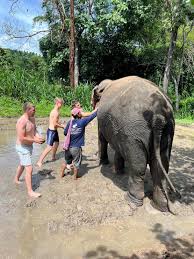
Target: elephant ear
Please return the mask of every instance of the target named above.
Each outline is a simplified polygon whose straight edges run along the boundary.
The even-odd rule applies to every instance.
[[[106,79],[107,80],[103,80],[99,85],[95,86],[92,92],[92,96],[91,101],[92,106],[95,107],[98,102],[100,101],[102,94],[107,87],[110,86],[111,82],[112,84],[112,80]]]
[[[110,86],[111,82],[112,84],[112,80],[108,79],[107,79],[105,80],[104,80],[98,85],[94,88],[94,94],[95,94],[100,97],[101,97],[102,94],[107,87]]]

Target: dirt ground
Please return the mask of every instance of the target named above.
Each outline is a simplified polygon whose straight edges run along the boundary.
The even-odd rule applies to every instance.
[[[124,195],[127,190],[128,171],[123,175],[115,175],[113,164],[113,151],[109,149],[110,165],[99,167],[97,157],[97,124],[94,120],[86,129],[86,145],[83,149],[83,161],[80,173],[80,177],[77,181],[73,180],[72,173],[67,173],[65,177],[61,179],[59,173],[61,163],[63,159],[62,149],[58,151],[56,162],[46,162],[41,170],[35,169],[33,176],[33,189],[42,193],[42,197],[33,201],[26,197],[25,183],[15,188],[12,182],[8,181],[6,190],[2,191],[0,207],[0,258],[88,258],[102,258],[142,259],[167,258],[194,258],[194,174],[193,170],[194,160],[194,125],[188,127],[177,125],[173,146],[170,170],[170,178],[182,195],[181,200],[172,203],[177,215],[159,212],[151,207],[149,196],[144,198],[144,204],[131,217]],[[150,183],[149,170],[147,170],[147,176],[145,184],[146,193],[149,194]],[[40,154],[41,150],[37,148],[35,158]],[[61,131],[61,140],[63,139]]]

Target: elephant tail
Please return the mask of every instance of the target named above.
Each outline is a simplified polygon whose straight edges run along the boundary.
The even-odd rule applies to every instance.
[[[154,121],[153,133],[154,137],[154,145],[155,155],[158,162],[159,166],[161,169],[170,187],[173,191],[173,192],[177,194],[180,199],[181,196],[179,192],[178,192],[172,183],[167,172],[166,171],[163,165],[161,160],[160,149],[161,139],[163,130],[166,124],[166,121],[164,117],[160,115],[160,116],[158,115]],[[163,186],[165,193],[166,193],[164,186]]]

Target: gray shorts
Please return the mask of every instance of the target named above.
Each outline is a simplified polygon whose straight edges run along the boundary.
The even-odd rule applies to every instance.
[[[21,144],[23,145],[17,145],[16,143],[16,150],[19,156],[20,161],[20,165],[24,166],[28,166],[32,165],[32,158],[31,160],[32,155],[33,145],[27,145]]]
[[[67,150],[65,150],[65,163],[69,165],[73,163],[74,166],[78,169],[81,164],[82,158],[82,148],[80,147],[71,147]]]

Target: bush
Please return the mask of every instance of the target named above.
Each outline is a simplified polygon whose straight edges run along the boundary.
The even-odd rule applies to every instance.
[[[0,97],[0,117],[13,117],[18,116],[22,114],[22,104],[26,101],[30,101],[36,105],[36,117],[44,117],[49,116],[49,114],[54,105],[54,98],[57,97],[63,98],[65,102],[61,110],[61,116],[70,116],[71,104],[73,100],[79,100],[84,110],[87,111],[91,110],[92,108],[90,104],[92,86],[88,84],[83,84],[74,89],[68,87],[64,87],[57,85],[51,85],[47,88],[41,88],[36,92],[37,96],[33,93],[27,92],[21,96],[18,94],[16,99],[13,95],[10,90],[10,95]]]
[[[70,106],[72,101],[76,99],[80,101],[83,107],[87,110],[91,109],[90,102],[91,93],[92,89],[92,85],[88,84],[81,84],[74,89],[68,86],[66,87],[60,84],[51,84],[46,80],[41,72],[35,72],[31,73],[19,67],[13,69],[2,67],[0,70],[0,90],[1,96],[3,96],[17,100],[21,102],[30,101],[34,103],[38,103],[43,101],[47,101],[52,103],[55,97],[60,97],[64,99],[66,105]]]
[[[194,118],[194,97],[188,97],[180,101],[179,108],[178,116],[183,118],[188,117],[192,118],[193,120]]]

